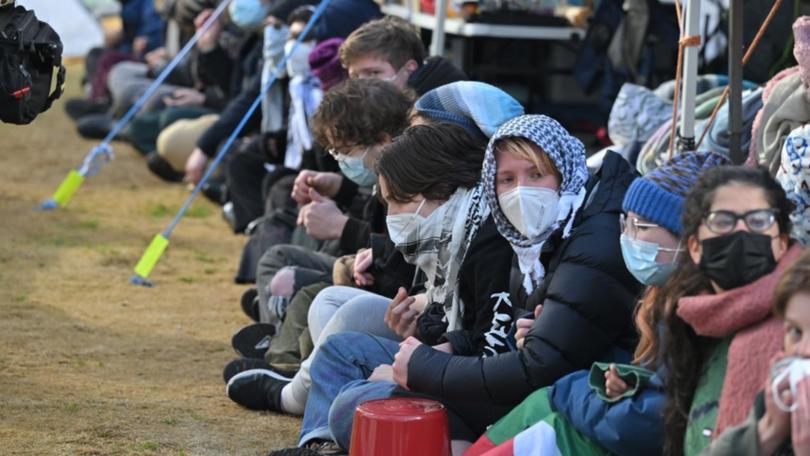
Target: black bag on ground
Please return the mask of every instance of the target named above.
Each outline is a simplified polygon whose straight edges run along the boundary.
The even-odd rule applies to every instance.
[[[33,11],[27,10],[21,6],[0,6],[0,121],[16,124],[28,124],[39,114],[47,110],[62,93],[65,76],[65,69],[62,65],[62,43],[57,33],[46,23],[38,20]],[[54,69],[57,69],[56,86],[51,93]]]

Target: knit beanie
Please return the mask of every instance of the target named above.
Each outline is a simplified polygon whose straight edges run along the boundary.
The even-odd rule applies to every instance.
[[[794,43],[793,53],[800,69],[800,76],[805,86],[810,88],[810,16],[801,16],[793,23]]]
[[[321,82],[322,89],[325,91],[347,79],[348,75],[346,71],[342,66],[339,59],[338,51],[344,40],[341,38],[332,38],[319,43],[309,54],[309,63],[312,74],[316,76]]]
[[[489,84],[473,81],[458,81],[438,87],[427,92],[416,101],[415,110],[421,115],[435,121],[455,123],[462,126],[472,133],[485,138],[490,138],[502,124],[511,119],[523,115],[524,110],[521,104],[511,96],[502,90]]]
[[[698,178],[702,171],[710,167],[731,164],[727,158],[721,155],[709,152],[691,152],[678,155],[642,177],[634,180],[625,194],[622,206],[623,211],[627,212],[631,211],[646,219],[663,227],[680,237],[682,229],[680,221],[685,197]]]

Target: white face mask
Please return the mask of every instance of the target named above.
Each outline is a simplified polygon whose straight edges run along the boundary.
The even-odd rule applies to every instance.
[[[386,216],[386,223],[388,230],[388,234],[393,243],[398,247],[406,243],[408,240],[414,238],[411,235],[425,219],[419,213],[427,200],[424,199],[413,213],[403,213]]]
[[[532,240],[547,232],[556,221],[559,210],[559,193],[549,188],[520,186],[501,194],[498,198],[501,210],[515,229],[528,239]]]
[[[774,402],[778,408],[785,412],[793,412],[798,409],[797,390],[799,382],[810,375],[810,358],[790,357],[780,361],[773,367],[772,374],[772,393]],[[785,404],[779,394],[779,384],[788,379],[791,395],[794,399],[794,403],[790,406]]]

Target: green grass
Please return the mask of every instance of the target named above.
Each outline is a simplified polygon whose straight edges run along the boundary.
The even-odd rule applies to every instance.
[[[99,229],[100,225],[99,221],[95,219],[91,219],[89,220],[84,220],[77,223],[77,227],[83,229],[91,230],[95,230]]]
[[[168,206],[163,203],[156,203],[149,207],[147,212],[150,217],[155,218],[162,218],[175,215],[180,208],[177,206]],[[212,211],[208,207],[196,205],[192,205],[187,211],[185,215],[190,218],[205,218],[211,215]]]
[[[198,279],[192,276],[183,276],[178,279],[182,282],[188,284],[192,284],[198,281]]]
[[[160,449],[160,445],[157,442],[149,441],[138,442],[134,447],[134,449],[141,452],[148,451],[157,451]]]

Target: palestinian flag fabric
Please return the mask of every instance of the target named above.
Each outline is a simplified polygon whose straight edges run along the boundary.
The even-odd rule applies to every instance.
[[[465,452],[463,456],[505,456],[518,455],[523,456],[588,455],[599,456],[612,454],[599,446],[568,423],[563,416],[555,412],[549,399],[549,388],[544,388],[535,392],[508,414],[488,429],[486,433]]]

